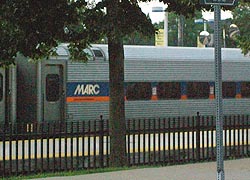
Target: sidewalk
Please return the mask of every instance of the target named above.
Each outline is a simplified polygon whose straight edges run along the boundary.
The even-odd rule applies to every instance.
[[[217,167],[216,162],[211,162],[207,163],[199,163],[195,164],[179,165],[162,167],[137,169],[121,171],[84,175],[72,176],[60,177],[42,178],[45,180],[69,180],[67,179],[74,180],[216,180],[217,173],[216,168]],[[230,160],[224,161],[225,180],[250,180],[250,158],[246,158],[244,159],[234,160]]]

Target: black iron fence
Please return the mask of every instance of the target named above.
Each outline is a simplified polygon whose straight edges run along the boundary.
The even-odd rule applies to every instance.
[[[100,120],[84,122],[25,124],[19,124],[14,126],[10,124],[1,125],[0,129],[0,173],[2,177],[14,175],[74,170],[105,167],[109,166],[110,139],[109,134],[109,126],[108,121],[100,118]],[[137,119],[127,120],[126,129],[126,149],[129,165],[145,165],[158,164],[162,165],[186,163],[204,161],[212,161],[216,159],[215,117],[211,116],[201,116],[197,115],[192,117],[181,117],[142,119]],[[224,116],[223,138],[224,146],[224,159],[249,156],[249,126],[250,124],[248,115],[239,115],[235,116]]]

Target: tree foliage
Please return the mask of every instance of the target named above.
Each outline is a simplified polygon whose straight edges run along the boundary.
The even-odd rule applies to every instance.
[[[105,12],[108,4],[113,4],[111,0],[106,0],[95,3],[88,3],[83,0],[72,1],[66,0],[40,0],[36,1],[28,0],[23,1],[15,0],[1,0],[0,11],[1,36],[0,40],[1,46],[1,64],[13,64],[16,53],[19,52],[33,59],[45,58],[53,53],[53,47],[55,47],[62,42],[70,42],[70,51],[73,59],[84,59],[85,55],[81,50],[86,47],[92,42],[94,42],[104,36],[114,32],[114,25],[118,29],[117,33],[119,33],[122,37],[135,31],[141,32],[144,34],[149,34],[153,31],[153,27],[150,21],[142,12],[136,2],[125,0],[118,2],[117,16],[113,17],[108,16]]]
[[[1,31],[10,32],[9,36],[1,36],[1,44],[9,44],[5,46],[6,52],[5,56],[0,58],[7,62],[13,62],[15,54],[19,52],[26,56],[36,59],[40,58],[47,57],[51,54],[53,47],[57,46],[59,43],[74,39],[79,29],[81,21],[80,10],[86,8],[86,3],[78,1],[69,3],[64,0],[51,0],[37,1],[27,0],[23,1],[13,0],[12,1],[6,0],[2,0],[0,8],[1,14]],[[65,30],[67,27],[72,33],[66,35]],[[84,33],[86,30],[82,27],[81,33]],[[15,37],[14,41],[8,40]],[[89,39],[87,35],[84,39]],[[84,34],[88,35],[87,32]]]
[[[13,62],[15,54],[19,51],[25,55],[35,59],[42,57],[48,57],[52,52],[52,47],[56,46],[61,42],[71,42],[71,51],[73,58],[80,57],[80,59],[84,58],[84,54],[78,50],[86,47],[89,43],[99,39],[113,30],[112,22],[116,21],[117,28],[122,36],[132,34],[135,30],[149,35],[152,31],[152,26],[150,26],[149,21],[141,11],[138,5],[139,2],[148,2],[152,0],[123,0],[119,1],[117,17],[108,17],[105,13],[108,3],[112,4],[113,0],[109,0],[97,1],[94,3],[90,4],[95,1],[75,0],[49,0],[39,1],[26,0],[22,1],[16,0],[1,0],[0,10],[1,38],[1,64],[9,64]],[[200,5],[199,0],[183,0],[179,1],[173,0],[160,0],[158,1],[163,2],[168,5],[168,11],[187,16],[194,16],[196,10],[213,10],[212,6],[204,6]],[[226,6],[224,9],[232,9],[233,7]],[[247,0],[243,1],[246,2],[250,2]]]
[[[250,2],[244,2],[246,3],[241,3],[234,9],[233,14],[233,23],[237,25],[240,31],[240,35],[236,37],[236,41],[238,45],[242,50],[243,53],[246,54],[250,51],[250,30],[249,32],[250,27],[250,23],[247,22],[250,22]]]
[[[122,37],[133,34],[134,30],[147,35],[152,33],[153,29],[148,19],[141,11],[138,4],[140,2],[148,2],[152,0],[123,0],[119,1],[118,9],[116,17],[111,17],[106,14],[108,4],[113,4],[114,0],[93,1],[77,0],[40,0],[36,1],[28,0],[21,1],[17,0],[1,0],[0,11],[1,37],[0,41],[1,45],[1,65],[13,63],[16,53],[19,52],[33,59],[46,58],[53,52],[53,47],[57,46],[59,42],[70,42],[70,51],[73,59],[85,59],[85,55],[81,50],[93,42],[113,31],[114,31],[112,22],[116,22],[116,26],[119,30],[118,32]],[[194,16],[196,10],[212,10],[212,6],[204,6],[200,5],[199,0],[183,0],[179,1],[171,0],[158,0],[168,5],[168,11],[187,16]],[[232,7],[224,7],[229,9]]]

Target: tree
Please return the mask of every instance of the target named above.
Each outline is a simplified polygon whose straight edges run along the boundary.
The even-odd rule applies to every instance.
[[[249,22],[250,12],[250,2],[241,2],[243,3],[239,3],[239,4],[233,11],[233,23],[237,25],[239,29],[240,33],[240,35],[236,36],[236,42],[240,48],[241,48],[243,53],[245,54],[249,53],[250,49],[250,31],[249,33],[250,24],[245,22]]]
[[[126,165],[125,140],[126,127],[125,124],[124,99],[124,55],[122,38],[126,35],[130,34],[136,31],[146,34],[154,33],[154,28],[150,20],[141,11],[137,2],[125,0],[120,1],[114,0],[104,0],[97,3],[91,4],[81,0],[74,1],[62,0],[52,0],[48,1],[40,0],[35,2],[31,0],[21,1],[16,0],[10,1],[6,0],[2,0],[0,8],[1,12],[0,20],[1,24],[1,30],[5,36],[1,36],[1,53],[0,57],[2,66],[14,63],[17,52],[21,53],[25,56],[35,59],[47,58],[54,53],[53,47],[55,47],[62,42],[70,42],[69,46],[72,59],[81,59],[86,60],[85,54],[82,50],[87,47],[90,43],[95,41],[106,35],[108,38],[110,69],[110,117],[111,151],[110,160],[111,166],[121,166]]]
[[[126,150],[126,129],[125,116],[124,93],[124,54],[123,43],[122,39],[125,35],[130,34],[136,31],[142,32],[144,34],[149,34],[155,31],[151,22],[141,11],[139,7],[137,2],[107,0],[98,4],[104,6],[102,7],[107,7],[107,20],[105,21],[109,26],[105,30],[107,34],[109,51],[109,65],[110,73],[109,71],[110,79],[110,119],[109,117],[111,131],[110,132],[110,160],[111,166],[122,166],[127,165]]]
[[[97,28],[103,29],[102,33],[103,32],[107,35],[108,41],[109,52],[110,86],[110,118],[109,118],[111,130],[110,133],[111,144],[110,151],[110,162],[111,166],[122,166],[127,165],[126,156],[126,139],[125,116],[124,93],[124,54],[123,43],[122,38],[136,31],[140,32],[143,34],[151,34],[154,32],[154,28],[148,18],[142,13],[137,0],[123,0],[119,1],[115,0],[104,0],[99,2],[93,10],[96,11],[107,9],[107,13],[102,20],[105,24],[100,23]],[[168,3],[170,9],[175,12],[182,12],[185,16],[190,16],[194,15],[194,11],[196,8],[201,9],[201,5],[192,3],[188,0],[178,1],[177,3],[173,0],[163,0],[164,3]],[[143,3],[149,0],[141,0]]]

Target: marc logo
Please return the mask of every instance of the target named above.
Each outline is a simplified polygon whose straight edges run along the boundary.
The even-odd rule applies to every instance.
[[[98,95],[100,92],[100,86],[97,84],[78,84],[74,92],[74,95]]]

